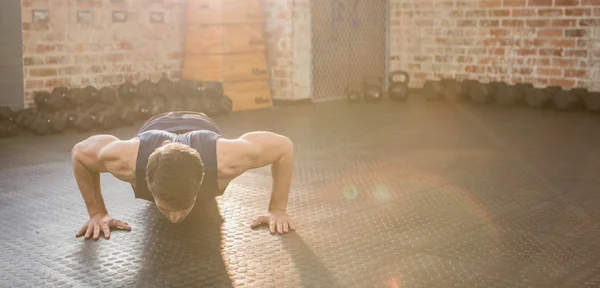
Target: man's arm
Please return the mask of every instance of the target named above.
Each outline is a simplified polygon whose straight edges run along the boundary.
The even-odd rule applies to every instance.
[[[258,168],[270,165],[273,179],[271,199],[269,207],[269,210],[277,209],[282,211],[286,211],[292,178],[294,159],[294,149],[292,141],[287,137],[274,133],[261,131],[248,133],[239,138],[246,142],[247,146],[245,150],[247,152],[250,169]]]
[[[100,189],[100,173],[105,172],[109,172],[106,166],[112,161],[118,159],[118,149],[110,149],[119,139],[113,136],[107,135],[97,135],[89,138],[75,145],[72,151],[72,163],[77,184],[87,207],[88,212],[90,219],[80,230],[76,235],[78,237],[85,235],[85,239],[89,239],[93,236],[94,241],[98,239],[101,232],[103,233],[106,239],[110,239],[110,232],[112,228],[120,228],[131,232],[131,227],[125,222],[112,218],[107,211]]]
[[[268,219],[271,232],[274,233],[276,227],[279,233],[287,232],[289,226],[293,231],[295,228],[286,214],[288,200],[292,179],[294,160],[294,146],[292,141],[286,137],[275,133],[259,131],[245,134],[239,138],[241,149],[234,149],[242,153],[233,157],[239,157],[244,164],[240,165],[241,170],[259,168],[270,165],[273,179],[272,189],[269,210],[271,217],[261,216],[251,225],[254,227],[258,226],[262,222]]]
[[[104,148],[111,143],[119,140],[118,138],[108,135],[96,135],[76,144],[72,150],[72,162],[75,178],[83,198],[87,207],[88,213],[90,217],[99,213],[108,213],[101,193],[100,184],[100,172],[108,172],[101,158],[101,154]]]

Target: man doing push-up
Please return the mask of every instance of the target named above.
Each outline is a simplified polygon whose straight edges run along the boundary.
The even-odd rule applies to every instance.
[[[72,160],[75,178],[86,205],[90,219],[75,236],[79,237],[85,235],[85,239],[98,239],[101,233],[109,240],[111,229],[120,228],[130,232],[131,228],[126,222],[112,218],[106,209],[100,187],[100,173],[109,173],[132,186],[135,197],[154,202],[159,211],[172,223],[181,223],[193,209],[199,196],[215,197],[223,194],[226,188],[231,181],[248,170],[271,165],[273,181],[270,203],[267,214],[256,219],[251,224],[252,228],[268,223],[271,233],[283,234],[296,228],[286,213],[287,203],[291,184],[294,157],[292,141],[287,137],[273,133],[260,131],[247,133],[236,139],[225,139],[213,121],[203,113],[183,111],[160,113],[146,121],[135,137],[123,140],[111,135],[96,135],[76,144],[72,150]]]

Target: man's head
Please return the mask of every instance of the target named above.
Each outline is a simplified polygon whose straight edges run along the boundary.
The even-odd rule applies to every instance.
[[[162,214],[174,223],[180,222],[190,213],[194,206],[204,175],[203,165],[199,153],[194,149],[182,143],[173,143],[167,140],[162,146],[158,148],[150,155],[147,167],[146,177],[149,189],[155,199],[155,203]]]

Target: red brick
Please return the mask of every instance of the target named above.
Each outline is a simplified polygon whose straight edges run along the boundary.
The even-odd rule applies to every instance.
[[[547,81],[549,86],[558,86],[566,88],[570,88],[574,86],[575,85],[575,81],[574,80],[562,79],[548,79]]]
[[[580,47],[589,47],[589,45],[590,45],[592,41],[588,39],[577,39],[577,46]]]
[[[563,49],[561,48],[542,48],[540,49],[539,50],[539,55],[544,56],[562,56]]]
[[[538,12],[538,16],[544,16],[548,17],[561,16],[563,15],[563,10],[559,9],[539,9]]]
[[[83,73],[84,69],[80,66],[70,66],[66,67],[60,67],[58,71],[60,75],[74,75]]]
[[[24,57],[23,60],[23,65],[26,66],[36,66],[43,65],[45,64],[44,60],[45,59],[41,57],[37,57],[33,56],[34,57]]]
[[[44,89],[44,80],[35,80],[29,79],[25,81],[25,90],[31,90]]]
[[[434,57],[434,61],[437,62],[446,63],[451,61],[452,60],[452,56],[446,55],[437,55]]]
[[[483,42],[483,46],[496,46],[500,44],[503,39],[499,38],[493,38],[489,39],[484,39]]]
[[[80,53],[81,53],[85,52],[85,48],[84,44],[80,43],[76,44],[74,48],[75,52]]]
[[[477,1],[467,0],[457,0],[456,5],[456,7],[461,8],[476,8],[477,6]]]
[[[501,7],[502,5],[502,0],[481,0],[477,1],[480,7],[489,8]]]
[[[119,49],[122,50],[132,50],[133,48],[133,44],[131,42],[125,41],[123,41],[119,43]]]
[[[527,17],[534,16],[535,14],[535,10],[533,9],[512,9],[511,15],[514,17]]]
[[[536,59],[531,59],[533,60],[531,64],[529,65],[540,66],[551,66],[551,59],[549,58],[538,58]]]
[[[35,52],[41,54],[54,51],[56,50],[56,46],[54,45],[40,44],[36,46],[36,48]]]
[[[29,70],[29,76],[32,77],[49,77],[56,76],[57,74],[57,69],[55,68],[34,68]]]
[[[105,54],[100,56],[100,61],[103,62],[122,62],[124,59],[124,54],[120,53],[112,53],[110,54]]]
[[[58,86],[65,86],[69,87],[71,83],[71,80],[69,79],[48,79],[50,80],[46,80],[44,86],[47,88],[54,88]]]
[[[497,56],[504,55],[506,54],[506,49],[504,48],[493,48],[490,50],[490,54],[495,55],[499,55]]]
[[[35,23],[22,23],[22,30],[25,31],[49,31],[50,27],[50,24],[48,23],[37,22]]]
[[[491,29],[491,30],[490,34],[495,37],[505,37],[509,35],[510,33],[511,32],[507,29],[502,28],[500,29]]]
[[[71,59],[69,56],[47,56],[45,59],[46,64],[51,65],[62,64],[66,64],[70,63]]]
[[[537,19],[533,20],[526,20],[526,26],[529,27],[545,27],[549,25],[549,20],[541,19]]]
[[[565,31],[565,36],[568,37],[585,37],[587,34],[587,30],[583,29],[569,29]]]
[[[522,20],[517,20],[514,19],[510,20],[502,20],[502,26],[507,27],[523,27],[525,22]]]
[[[432,60],[430,56],[422,55],[416,55],[413,57],[414,61],[421,62],[427,62]]]
[[[600,5],[600,0],[581,0],[583,6],[584,5],[589,6]]]
[[[495,57],[487,56],[489,57],[478,57],[478,64],[483,65],[489,65],[493,63],[498,59]]]
[[[433,4],[432,1],[419,1],[414,4],[414,5],[416,9],[429,9],[433,8]]]
[[[577,20],[575,19],[553,19],[551,23],[551,26],[556,27],[575,27],[577,24]]]
[[[600,8],[594,8],[593,11],[593,15],[596,16],[600,16]]]
[[[408,65],[407,63],[407,68],[410,70],[421,70],[421,64],[419,63],[409,63]]]
[[[576,42],[575,39],[553,39],[549,41],[552,46],[556,47],[567,48],[571,48],[576,46]]]
[[[522,48],[517,50],[517,54],[521,56],[526,56],[537,55],[537,49],[530,49]]]
[[[469,63],[473,62],[473,60],[474,58],[470,56],[458,56],[456,60],[459,63]]]
[[[457,26],[460,27],[472,27],[477,26],[477,21],[475,20],[461,20],[457,21]]]
[[[576,6],[580,4],[579,2],[581,1],[577,0],[555,0],[554,5],[557,6]]]
[[[534,71],[533,68],[529,67],[522,67],[518,68],[515,69],[517,69],[516,73],[522,75],[529,75],[533,74]]]
[[[568,69],[564,70],[564,77],[573,78],[583,78],[587,76],[586,70],[576,69]]]
[[[566,68],[572,67],[576,65],[577,63],[575,60],[571,59],[557,58],[553,58],[551,64],[552,66]]]
[[[502,9],[500,10],[490,10],[489,12],[490,16],[495,17],[507,17],[511,15],[511,11],[507,9]]]
[[[565,9],[565,15],[568,16],[588,16],[592,15],[592,9],[588,8],[569,8]]]
[[[527,0],[503,0],[503,6],[508,7],[522,7],[526,6],[527,2]]]
[[[449,16],[452,17],[463,17],[464,13],[462,10],[452,10],[451,12],[450,10]]]
[[[61,32],[56,32],[52,33],[45,33],[44,37],[43,35],[43,40],[47,42],[64,42],[65,40],[65,34]]]
[[[562,71],[561,69],[551,68],[537,68],[536,71],[538,76],[560,76],[562,75]]]
[[[465,71],[471,73],[481,73],[485,72],[485,67],[483,66],[472,65],[468,65],[465,67]]]
[[[579,21],[579,25],[584,27],[591,26],[600,26],[600,19],[580,19]]]
[[[487,15],[487,11],[483,10],[473,10],[469,11],[466,11],[465,13],[465,17],[471,18],[476,17],[486,17]]]
[[[471,47],[467,49],[467,53],[470,55],[483,55],[487,54],[487,48],[483,47]],[[457,47],[456,47],[456,49],[461,49]],[[461,53],[456,53],[459,54]],[[464,53],[463,51],[462,53]]]
[[[528,0],[528,6],[552,6],[553,4],[553,0]]]
[[[479,20],[479,25],[482,27],[498,27],[500,25],[500,21],[498,20]]]
[[[572,50],[565,50],[565,57],[587,57],[587,50],[574,49]]]
[[[453,8],[454,6],[454,1],[446,1],[442,2],[436,3],[436,7],[445,8]]]
[[[101,65],[94,65],[90,66],[85,69],[85,73],[88,74],[97,74],[101,73],[105,71],[105,67]]]
[[[538,37],[563,37],[564,34],[562,29],[540,29],[538,33]]]

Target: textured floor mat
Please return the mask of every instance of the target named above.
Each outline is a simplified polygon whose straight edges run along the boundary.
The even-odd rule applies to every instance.
[[[265,228],[252,230],[249,223],[264,212],[269,202],[271,179],[269,167],[250,171],[232,182],[223,196],[204,200],[183,224],[170,225],[151,203],[134,199],[131,188],[108,174],[101,177],[102,189],[110,213],[132,225],[133,232],[113,232],[110,240],[86,241],[74,235],[88,218],[71,169],[70,152],[72,145],[90,135],[72,133],[44,137],[26,136],[0,141],[0,277],[0,287],[430,287],[596,287],[600,281],[600,193],[600,178],[595,177],[600,166],[600,135],[596,133],[600,118],[589,113],[562,113],[418,102],[399,105],[347,105],[342,101],[311,106],[242,112],[215,118],[227,138],[255,130],[269,130],[287,135],[295,142],[296,160],[288,212],[297,224],[297,231],[283,236],[269,234]],[[133,137],[136,126],[112,131],[119,137]]]

